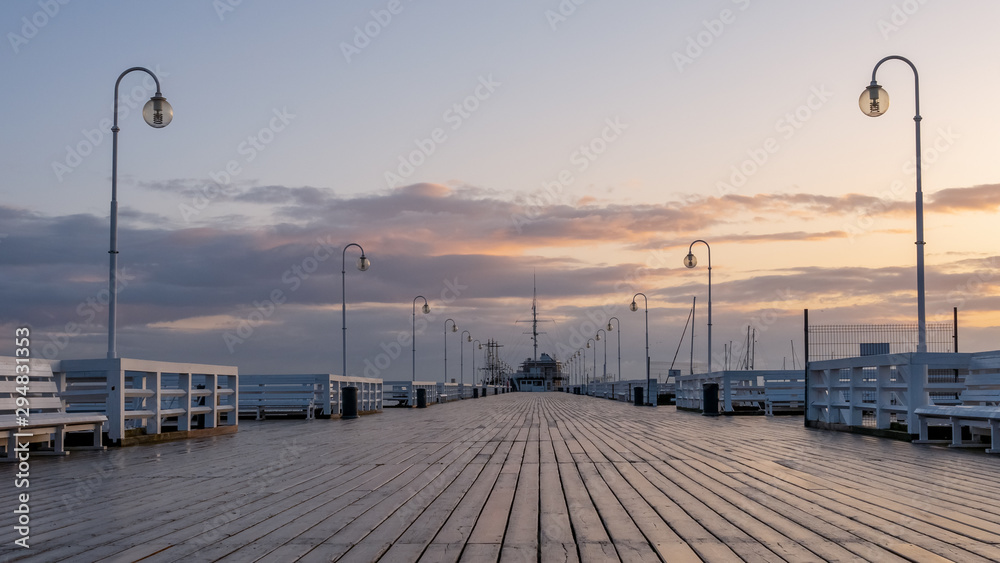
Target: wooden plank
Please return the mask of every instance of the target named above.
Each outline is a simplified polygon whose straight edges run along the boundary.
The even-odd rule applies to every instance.
[[[540,545],[541,561],[579,561],[579,555],[576,548],[567,504],[560,479],[559,466],[556,461],[556,456],[547,425],[543,421],[541,430],[539,475]]]
[[[489,497],[485,502],[467,541],[468,544],[501,544],[504,536],[517,483],[517,473],[504,473],[502,469],[495,482]],[[495,550],[499,553],[499,547]]]
[[[539,547],[539,529],[538,525],[539,513],[539,463],[526,463],[521,466],[513,499],[506,533],[503,537],[503,550],[509,558],[517,558],[522,553],[537,554]]]

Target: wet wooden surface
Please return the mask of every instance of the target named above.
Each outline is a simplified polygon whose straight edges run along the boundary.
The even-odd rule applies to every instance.
[[[14,546],[16,497],[14,464],[4,465],[0,561],[223,561],[232,562],[395,561],[672,561],[921,561],[987,562],[1000,560],[1000,456],[803,428],[801,417],[714,417],[557,393],[524,393],[435,405],[427,409],[394,409],[353,420],[243,420],[236,435],[30,459],[30,549]]]

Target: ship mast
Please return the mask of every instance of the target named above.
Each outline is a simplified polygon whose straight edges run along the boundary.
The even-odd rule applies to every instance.
[[[547,320],[539,321],[537,317],[537,292],[536,275],[533,271],[533,288],[532,311],[532,328],[531,332],[526,332],[523,334],[530,334],[533,342],[533,361],[538,361],[538,337],[542,334],[546,334],[538,332],[538,322],[552,322]],[[527,322],[519,320],[516,323]]]
[[[533,360],[538,361],[538,336],[539,334],[537,330],[537,293],[535,273],[533,271],[533,290],[532,313],[533,317],[532,324],[532,336],[534,348],[534,353]]]

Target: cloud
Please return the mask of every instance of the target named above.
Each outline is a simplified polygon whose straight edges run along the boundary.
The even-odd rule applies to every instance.
[[[504,338],[518,361],[525,352],[522,320],[530,318],[531,277],[536,272],[543,317],[553,320],[548,338],[567,343],[597,311],[614,311],[623,321],[622,331],[642,330],[626,308],[633,291],[644,291],[650,298],[652,345],[673,349],[688,312],[691,295],[704,295],[704,279],[687,276],[676,251],[711,227],[713,244],[823,241],[846,237],[845,232],[823,228],[780,229],[787,216],[827,216],[873,205],[880,213],[895,213],[898,204],[864,196],[816,197],[802,193],[692,198],[683,202],[629,205],[592,199],[574,206],[562,201],[536,205],[470,185],[417,184],[371,194],[345,197],[325,188],[250,185],[233,193],[242,203],[268,210],[269,215],[223,215],[194,226],[178,226],[138,212],[120,227],[120,266],[126,285],[119,292],[119,336],[123,352],[150,358],[233,364],[261,369],[330,370],[339,365],[339,343],[342,250],[350,241],[362,244],[373,265],[364,274],[351,267],[355,252],[346,253],[346,290],[355,370],[411,329],[411,300],[420,293],[432,302],[426,332],[450,316],[481,338]],[[39,330],[62,358],[103,355],[107,289],[107,218],[81,214],[48,217],[29,210],[0,206],[6,235],[0,246],[0,324],[27,323]],[[822,308],[827,319],[908,320],[914,309],[913,268],[828,268],[818,259],[799,268],[756,271],[729,269],[713,283],[717,333],[748,324],[768,310],[794,326],[803,308]],[[1000,258],[959,256],[927,270],[928,313],[949,312],[954,305],[971,316],[990,309],[1000,294]],[[946,209],[987,205],[996,196],[989,186],[937,192]],[[225,339],[263,312],[243,344],[229,348]],[[409,367],[399,361],[384,373],[403,379]],[[179,202],[186,195],[183,181],[161,185],[175,189]],[[511,218],[519,214],[527,219],[518,232]],[[750,218],[768,217],[764,230]]]
[[[937,191],[930,196],[927,206],[928,211],[952,214],[967,211],[994,211],[1000,208],[1000,184],[987,184],[964,188],[950,188]]]

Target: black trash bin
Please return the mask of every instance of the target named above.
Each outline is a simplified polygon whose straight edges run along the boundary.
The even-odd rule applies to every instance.
[[[473,398],[475,399],[479,397],[479,389],[477,388],[473,388]]]
[[[427,408],[427,398],[426,396],[427,390],[422,388],[417,390],[416,408]]]
[[[353,386],[349,386],[342,389],[342,410],[341,419],[353,419],[358,418],[358,388]]]
[[[705,383],[703,386],[703,415],[708,416],[719,416],[719,387],[718,383]]]
[[[640,387],[635,387],[633,391],[634,393],[634,406],[643,406],[644,402],[644,388]]]

